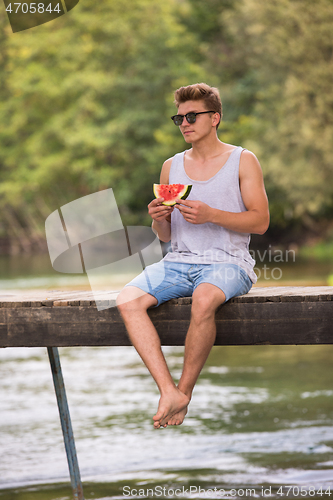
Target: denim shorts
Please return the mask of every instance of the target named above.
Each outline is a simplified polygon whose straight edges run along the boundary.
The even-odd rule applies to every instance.
[[[158,302],[156,307],[162,303],[174,298],[185,297],[192,296],[193,292],[198,285],[202,283],[208,283],[216,286],[223,291],[226,297],[226,301],[234,297],[248,293],[252,286],[252,282],[246,272],[240,266],[229,263],[195,264],[190,264],[161,260],[161,261],[146,267],[144,271],[125,286],[134,286],[150,294],[156,298]]]

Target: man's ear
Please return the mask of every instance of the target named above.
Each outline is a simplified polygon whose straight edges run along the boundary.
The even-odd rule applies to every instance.
[[[217,125],[220,121],[220,117],[219,113],[216,112],[214,115],[212,124],[214,125],[212,126],[217,126]]]

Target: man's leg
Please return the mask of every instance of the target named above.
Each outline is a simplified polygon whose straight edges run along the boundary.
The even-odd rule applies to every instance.
[[[161,349],[160,339],[156,330],[147,313],[147,309],[152,306],[157,304],[157,299],[151,295],[143,292],[136,287],[128,286],[122,290],[118,297],[117,304],[125,324],[128,334],[133,345],[136,349],[153,377],[159,389],[161,395],[157,412],[153,419],[155,428],[167,425],[168,420],[175,414],[183,410],[189,404],[189,398],[180,391],[175,384],[172,378]]]
[[[193,389],[215,341],[216,335],[215,313],[218,306],[225,302],[226,298],[224,292],[214,285],[206,283],[202,283],[194,290],[192,298],[191,320],[185,343],[185,350],[183,371],[178,386],[181,392],[191,399]],[[181,425],[187,412],[187,407],[168,420],[168,425]]]

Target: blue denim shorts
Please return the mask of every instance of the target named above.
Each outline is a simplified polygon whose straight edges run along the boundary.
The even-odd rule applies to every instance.
[[[156,298],[158,302],[156,307],[162,303],[174,298],[185,297],[192,296],[193,292],[198,285],[202,283],[208,283],[216,286],[223,291],[226,297],[226,301],[233,297],[248,293],[252,286],[252,282],[246,272],[238,265],[227,263],[199,264],[190,264],[161,260],[161,261],[146,267],[144,271],[125,286],[134,286],[150,294]]]

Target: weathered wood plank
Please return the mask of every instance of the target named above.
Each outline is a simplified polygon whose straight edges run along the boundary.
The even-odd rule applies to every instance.
[[[33,307],[51,306],[56,302],[68,302],[68,305],[77,306],[79,301],[81,306],[95,305],[95,299],[102,300],[115,300],[119,292],[111,291],[100,291],[96,292],[88,291],[36,290],[20,291],[18,290],[0,294],[0,307],[22,307],[24,303],[24,307],[35,306]],[[245,302],[298,301],[333,300],[333,286],[303,287],[260,287],[254,286],[248,294],[231,299],[230,303],[239,302]],[[173,303],[183,304],[187,301],[192,300],[189,298],[176,299]]]
[[[279,287],[253,289],[248,295],[235,298],[219,308],[216,316],[217,332],[216,345],[246,345],[269,344],[275,345],[298,344],[333,344],[333,287],[281,287],[279,296]],[[27,301],[28,295],[24,295],[24,300],[13,302],[11,296],[0,310],[0,347],[19,346],[35,347],[40,346],[87,346],[130,345],[124,326],[117,309],[113,307],[100,311],[96,308],[91,292],[57,293],[52,295],[48,292],[43,294],[34,292],[33,299]],[[191,298],[184,298],[171,301],[149,311],[150,316],[158,331],[163,345],[183,345],[190,320]],[[100,299],[104,296],[101,292]],[[105,295],[110,298],[110,294]]]

